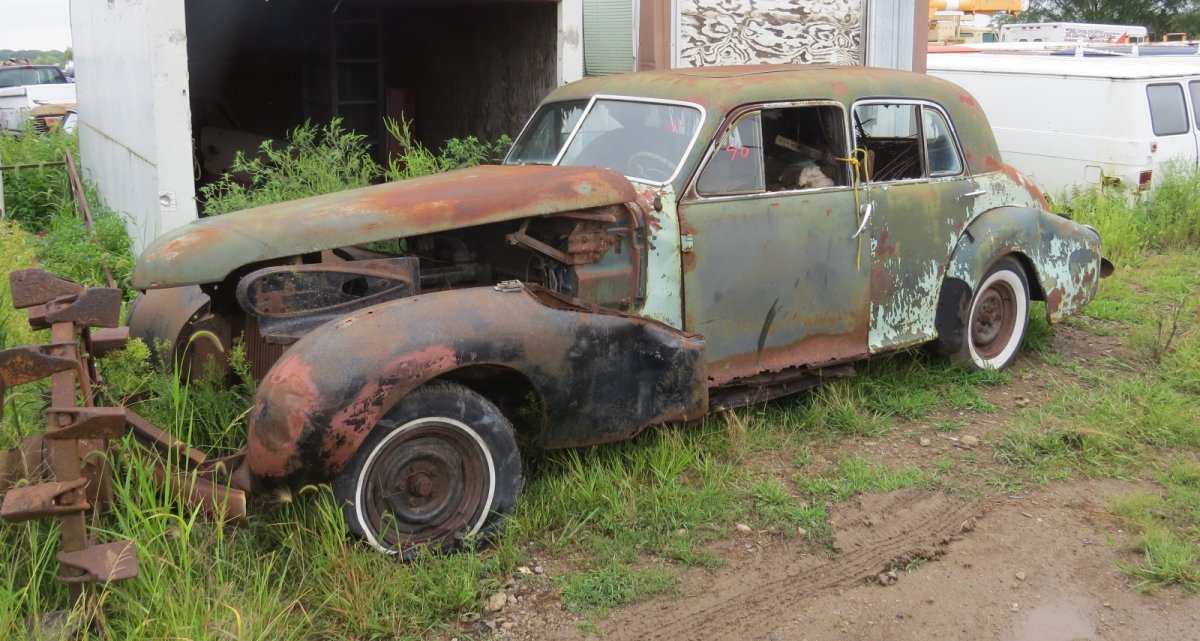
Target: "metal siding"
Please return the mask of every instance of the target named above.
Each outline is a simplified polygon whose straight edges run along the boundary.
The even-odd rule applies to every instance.
[[[866,20],[865,64],[869,66],[908,70],[913,70],[913,42],[916,28],[914,11],[911,3],[904,0],[876,0],[869,3]]]
[[[77,77],[82,164],[88,178],[96,182],[108,206],[129,216],[128,225],[137,252],[158,234],[196,219],[192,173],[191,134],[183,0],[114,3],[103,0],[71,0],[71,18]]]
[[[584,0],[583,9],[584,49],[584,65],[585,75],[600,75],[633,71],[635,62],[634,41],[633,0]]]

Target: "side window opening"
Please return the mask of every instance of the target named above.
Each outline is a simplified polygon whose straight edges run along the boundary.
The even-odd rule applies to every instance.
[[[1176,135],[1190,132],[1187,113],[1182,88],[1178,83],[1148,85],[1146,89],[1150,112],[1153,132],[1156,136]]]
[[[763,111],[764,161],[768,191],[779,191],[844,186],[849,182],[845,162],[837,160],[847,154],[841,109],[831,106],[808,106],[767,109]]]
[[[762,142],[761,112],[752,112],[742,116],[725,133],[719,141],[717,149],[697,181],[697,192],[707,195],[731,195],[763,192],[765,188]]]
[[[850,176],[846,163],[840,159],[848,154],[844,131],[842,112],[837,106],[807,106],[770,108],[744,114],[729,128],[718,142],[717,150],[703,170],[697,182],[697,191],[704,195],[729,195],[825,188],[848,185]]]
[[[928,107],[922,107],[923,130],[925,141],[927,162],[930,176],[948,176],[961,174],[963,169],[961,157],[956,143],[945,117],[938,110]]]
[[[867,104],[854,107],[854,124],[861,155],[865,153],[864,166],[867,179],[872,182],[884,182],[924,178],[921,154],[921,138],[918,118],[918,106],[910,104]]]

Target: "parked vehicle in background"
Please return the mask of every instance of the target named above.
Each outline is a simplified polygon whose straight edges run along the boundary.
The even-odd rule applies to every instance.
[[[968,90],[988,114],[998,145],[1006,160],[1049,193],[1059,195],[1074,189],[1101,186],[1144,191],[1160,180],[1171,161],[1196,168],[1198,147],[1197,104],[1200,99],[1200,59],[1168,56],[1104,58],[1010,54],[929,54],[928,74],[954,82]]]
[[[1071,42],[1082,41],[1086,43],[1136,43],[1145,42],[1148,36],[1148,29],[1142,26],[1060,22],[1048,22],[1044,23],[1003,24],[1000,29],[1000,42]]]
[[[21,131],[27,120],[32,119],[35,131],[45,132],[57,127],[68,110],[74,109],[76,101],[75,87],[56,65],[36,65],[25,62],[6,61],[0,63],[0,129],[16,132]]]
[[[791,394],[854,372],[851,361],[930,341],[969,368],[1003,368],[1018,354],[1032,300],[1045,300],[1048,320],[1061,321],[1091,300],[1105,268],[1097,231],[1048,212],[1042,193],[1002,162],[984,113],[966,91],[933,77],[878,68],[756,65],[683,69],[597,77],[566,85],[548,96],[516,140],[503,166],[484,166],[220,215],[173,230],[149,245],[134,268],[132,285],[146,291],[129,313],[132,334],[167,346],[199,368],[213,348],[189,337],[202,330],[228,346],[240,339],[260,382],[249,418],[248,447],[238,475],[262,485],[332,482],[350,529],[380,550],[407,555],[422,542],[454,547],[464,535],[485,534],[513,507],[522,482],[519,447],[555,449],[626,439],[655,423],[696,420],[710,412]],[[379,242],[390,242],[397,254],[379,253]]]

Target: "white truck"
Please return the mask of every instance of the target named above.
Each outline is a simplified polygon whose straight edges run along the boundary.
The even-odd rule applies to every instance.
[[[1060,22],[1007,24],[1000,27],[1000,42],[1075,42],[1082,41],[1086,43],[1144,43],[1149,35],[1145,26]]]
[[[1189,168],[1197,167],[1198,134],[1196,110],[1200,105],[1200,61],[1191,56],[1100,58],[1032,54],[932,53],[928,56],[928,74],[959,84],[973,95],[988,116],[1004,161],[1022,172],[1053,196],[1068,194],[1072,189],[1099,186],[1145,191],[1160,180],[1168,163],[1177,162]]]
[[[68,111],[75,109],[76,97],[74,84],[70,82],[58,67],[51,65],[39,65],[19,63],[0,63],[0,129],[15,132],[21,131],[26,120],[32,119],[35,130],[44,132],[57,127]]]

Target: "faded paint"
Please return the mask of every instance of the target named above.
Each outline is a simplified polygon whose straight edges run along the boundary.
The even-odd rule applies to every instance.
[[[237,268],[252,263],[338,247],[430,233],[476,225],[634,201],[636,195],[629,181],[610,170],[597,168],[525,166],[482,166],[431,176],[290,201],[203,219],[158,238],[140,257],[130,281],[138,289],[171,287],[220,281]]]
[[[683,329],[683,289],[682,285],[680,233],[676,197],[669,185],[659,188],[641,187],[641,203],[648,195],[651,201],[657,196],[661,205],[661,211],[655,211],[652,204],[646,207],[647,215],[646,235],[648,245],[646,275],[646,299],[638,313],[643,316],[654,319],[677,329]]]
[[[699,418],[706,412],[708,399],[704,378],[704,341],[651,320],[615,313],[527,286],[511,292],[482,287],[424,294],[373,307],[317,329],[299,341],[261,383],[250,418],[248,462],[253,473],[265,481],[316,482],[334,477],[374,426],[398,400],[424,382],[469,367],[483,367],[490,371],[509,371],[528,380],[541,398],[545,415],[537,431],[527,435],[531,443],[544,448],[567,447],[627,438],[651,423]]]
[[[962,238],[947,272],[947,277],[961,280],[972,292],[978,286],[990,265],[1000,256],[1014,254],[1024,257],[1034,269],[1029,280],[1044,294],[1049,322],[1059,322],[1080,309],[1094,298],[1100,277],[1100,238],[1094,230],[1038,209],[1025,207],[1000,207],[985,213],[974,220]]]
[[[919,97],[940,105],[949,115],[966,155],[969,174],[987,173],[997,168],[983,165],[985,160],[999,158],[999,152],[984,112],[965,91],[953,84],[932,77],[888,69],[819,65],[747,65],[741,66],[673,69],[587,78],[552,92],[541,104],[572,100],[587,99],[596,94],[651,97],[697,103],[705,108],[705,120],[700,127],[699,141],[712,141],[730,110],[745,104],[829,99],[843,103],[848,109],[851,102],[861,96]],[[692,147],[672,185],[679,195],[709,149],[702,143]],[[845,93],[834,92],[835,86]]]

